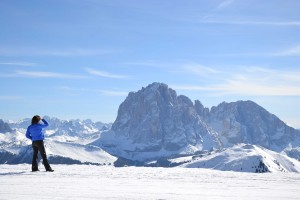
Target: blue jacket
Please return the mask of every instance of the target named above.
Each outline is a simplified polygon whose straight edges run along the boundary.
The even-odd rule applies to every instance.
[[[42,120],[44,124],[33,124],[28,127],[26,133],[26,137],[31,140],[34,141],[40,140],[44,140],[44,134],[42,130],[44,128],[48,126],[48,124],[46,120],[42,119]]]

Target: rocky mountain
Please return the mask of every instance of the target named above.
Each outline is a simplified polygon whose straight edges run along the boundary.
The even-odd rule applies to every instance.
[[[12,132],[12,130],[8,123],[6,123],[2,120],[0,118],[0,133]]]
[[[117,119],[113,124],[110,131],[103,133],[102,137],[96,142],[92,144],[99,144],[109,152],[122,156],[129,159],[134,159],[141,160],[165,156],[176,153],[185,153],[201,149],[209,150],[215,148],[220,148],[221,144],[215,131],[209,128],[205,122],[199,117],[192,101],[188,98],[182,95],[178,96],[175,91],[171,89],[165,84],[154,83],[136,92],[131,92],[123,103],[119,107]]]
[[[270,113],[262,107],[251,101],[237,101],[239,102],[227,103],[224,102],[210,110],[208,117],[205,116],[206,121],[210,127],[217,131],[224,147],[228,147],[240,143],[245,143],[259,145],[272,150],[280,152],[281,151],[288,147],[296,147],[300,146],[300,131],[288,126],[276,116]]]
[[[113,124],[111,130],[103,133],[102,137],[92,144],[100,146],[112,154],[123,157],[127,159],[143,161],[171,156],[181,154],[192,154],[198,151],[218,149],[230,147],[241,143],[257,145],[279,152],[289,149],[289,151],[285,154],[298,156],[300,143],[300,131],[288,126],[277,117],[252,101],[241,101],[230,103],[224,102],[217,106],[210,109],[203,106],[198,99],[193,103],[188,97],[181,95],[177,96],[176,92],[163,83],[154,83],[136,92],[131,92],[123,103],[119,107],[117,119]]]
[[[113,124],[95,123],[90,120],[62,120],[45,116],[50,125],[45,131],[46,137],[45,144],[51,163],[77,164],[83,163],[102,164],[113,164],[117,166],[123,166],[132,165],[136,166],[191,167],[199,167],[248,172],[300,172],[300,131],[288,126],[277,117],[252,101],[241,101],[229,103],[224,102],[210,109],[204,107],[199,100],[192,102],[187,96],[179,95],[164,83],[153,83],[136,92],[130,92],[124,102],[120,105],[117,118]],[[0,120],[0,163],[30,163],[32,151],[31,142],[25,138],[25,132],[31,120],[25,119],[21,121],[5,123]]]

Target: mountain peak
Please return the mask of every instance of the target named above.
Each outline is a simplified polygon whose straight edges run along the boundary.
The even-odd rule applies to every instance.
[[[8,124],[1,119],[0,120],[0,133],[12,132],[12,130]]]
[[[168,85],[164,83],[154,82],[153,83],[148,85],[146,88],[147,89],[158,90],[156,89],[162,88],[167,89],[168,87]]]
[[[150,96],[153,95],[157,94],[157,93],[161,94],[174,93],[176,94],[176,92],[170,88],[169,88],[167,84],[156,82],[153,83],[148,85],[149,86],[143,87],[142,88],[142,89],[136,92],[131,92],[130,91],[129,96],[131,96],[135,94],[141,95],[141,94]]]
[[[138,158],[136,152],[153,152],[152,156],[161,151],[168,152],[183,151],[182,149],[189,147],[192,151],[203,150],[209,150],[213,148],[228,147],[241,143],[248,143],[258,145],[278,151],[282,151],[287,145],[296,146],[300,140],[294,129],[287,126],[277,117],[273,115],[253,101],[240,101],[229,103],[224,102],[215,107],[210,110],[206,108],[197,99],[194,104],[188,97],[181,95],[178,96],[175,91],[163,83],[154,82],[136,92],[131,92],[125,100],[119,107],[117,119],[113,124],[111,130],[106,133],[109,137],[109,141],[103,137],[100,142],[108,146],[118,146],[117,152],[112,152],[117,154],[122,151],[127,153],[121,155],[127,158],[132,159]],[[140,159],[142,154],[138,154]]]
[[[181,95],[177,96],[176,92],[165,84],[161,83],[153,83],[144,88],[143,88],[137,92],[132,92],[119,107],[117,119],[112,126],[111,132],[106,134],[115,135],[114,141],[104,141],[104,143],[111,142],[111,144],[107,144],[107,146],[112,146],[117,145],[122,146],[122,141],[127,140],[130,144],[124,145],[123,150],[127,152],[129,151],[128,147],[130,146],[130,151],[149,151],[156,152],[149,156],[156,156],[161,151],[173,152],[189,146],[193,146],[197,149],[208,149],[221,146],[216,138],[213,131],[209,131],[207,126],[202,122],[197,112],[193,103],[188,97]]]

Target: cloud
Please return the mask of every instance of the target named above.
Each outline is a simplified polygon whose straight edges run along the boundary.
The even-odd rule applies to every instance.
[[[233,55],[240,56],[265,56],[276,57],[293,56],[300,56],[300,45],[295,45],[297,46],[292,46],[292,47],[276,51],[270,52],[252,53],[245,53],[229,54],[227,55],[235,56]]]
[[[208,55],[206,56],[211,56],[230,57],[277,57],[300,56],[300,45],[296,45],[289,48],[284,49],[280,49],[276,51],[262,52],[248,52],[240,53],[242,52],[232,53],[224,53]]]
[[[211,67],[205,66],[200,64],[194,63],[190,63],[192,64],[185,64],[183,68],[183,70],[186,70],[184,71],[195,73],[193,74],[204,75],[215,74],[220,73],[220,71],[215,69]]]
[[[233,25],[250,25],[271,26],[300,26],[300,21],[248,21],[230,20],[212,20],[204,19],[206,20],[201,20],[200,23],[211,24],[216,24]]]
[[[300,87],[288,85],[278,86],[271,86],[258,84],[254,82],[240,81],[234,80],[230,80],[226,83],[225,83],[217,85],[212,85],[204,87],[196,85],[173,85],[172,88],[176,90],[200,91],[202,91],[210,92],[214,95],[221,96],[228,95],[232,95],[255,96],[300,96]]]
[[[97,89],[81,88],[74,88],[67,86],[63,86],[59,88],[59,89],[71,92],[82,92],[95,93],[99,93],[105,96],[127,96],[128,94],[128,92],[127,91],[111,90],[107,89],[105,90],[101,89]]]
[[[6,65],[21,66],[37,66],[37,64],[36,63],[26,62],[0,62],[0,65]]]
[[[85,69],[89,74],[102,77],[106,78],[119,79],[125,79],[129,78],[128,76],[124,75],[114,74],[104,71],[97,70],[90,68],[85,68]]]
[[[273,56],[300,56],[300,45],[296,46],[295,46],[287,49],[280,52],[271,53],[270,55]]]
[[[57,56],[64,57],[85,56],[96,56],[109,54],[117,52],[116,50],[102,49],[87,49],[79,48],[59,49],[43,49],[28,47],[19,47],[17,48],[0,48],[0,55],[7,56]]]
[[[157,67],[162,68],[160,67],[165,67],[169,66],[169,63],[158,62],[153,60],[144,60],[146,61],[142,61],[128,62],[122,63],[122,64],[131,66],[146,67]]]
[[[107,90],[100,90],[101,93],[106,96],[127,96],[128,94],[128,92],[121,91]]]
[[[67,56],[65,57],[74,56],[95,56],[107,54],[111,53],[113,52],[109,50],[91,49],[84,49],[77,48],[73,49],[69,49],[60,51],[52,50],[48,50],[42,51],[36,54],[39,54],[37,55],[55,56]]]
[[[18,96],[14,96],[0,95],[0,100],[5,100],[9,101],[22,99],[24,97]]]
[[[234,3],[235,0],[226,0],[224,1],[218,5],[215,9],[216,10],[221,10],[225,8]]]
[[[11,76],[18,77],[38,78],[53,78],[70,79],[82,79],[87,78],[86,76],[78,75],[67,74],[59,73],[50,72],[42,71],[32,71],[16,70],[14,74],[11,74]]]
[[[215,76],[213,81],[206,81],[211,83],[210,84],[204,85],[173,85],[172,88],[178,90],[182,90],[203,91],[208,92],[214,95],[232,95],[255,96],[300,96],[300,70],[292,70],[288,71],[261,67],[251,67],[234,73],[232,72],[230,73],[220,72],[218,81]]]
[[[233,94],[249,96],[300,96],[300,87],[295,86],[287,84],[281,85],[273,85],[267,84],[260,82],[258,83],[253,81],[256,81],[254,80],[229,80],[228,82],[223,84],[219,86],[221,90],[219,91],[222,92],[227,95],[229,94]]]

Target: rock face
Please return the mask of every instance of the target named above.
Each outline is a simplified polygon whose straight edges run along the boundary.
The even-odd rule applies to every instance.
[[[197,99],[194,104],[190,99],[182,95],[177,96],[176,92],[163,83],[153,83],[137,92],[131,92],[123,103],[119,107],[117,119],[113,124],[110,131],[103,133],[102,137],[93,144],[101,146],[113,154],[130,159],[138,159],[142,160],[151,157],[162,157],[166,155],[182,153],[192,153],[198,151],[230,147],[241,143],[257,145],[279,152],[288,147],[292,148],[300,146],[300,132],[288,126],[277,117],[252,101],[241,101],[230,103],[224,102],[210,110],[206,108]],[[161,154],[167,150],[170,154]],[[145,156],[140,156],[142,152]]]
[[[216,107],[213,107],[210,112],[207,122],[214,130],[218,132],[223,145],[227,147],[240,143],[245,143],[259,145],[263,146],[263,147],[277,151],[281,151],[287,147],[300,146],[300,135],[299,131],[286,125],[286,124],[277,117],[252,101],[239,101],[232,103],[222,103]]]
[[[0,133],[12,132],[12,130],[9,125],[2,120],[0,118]]]
[[[188,98],[184,96],[177,96],[176,92],[168,87],[166,84],[154,83],[136,92],[131,92],[123,103],[120,105],[116,121],[113,123],[111,131],[106,134],[114,134],[115,136],[114,140],[109,140],[113,143],[121,143],[121,140],[130,140],[135,147],[134,151],[159,151],[163,150],[170,151],[176,151],[188,146],[193,146],[199,149],[212,149],[213,147],[220,148],[220,143],[215,132],[208,127],[202,120],[198,114],[192,101]]]

